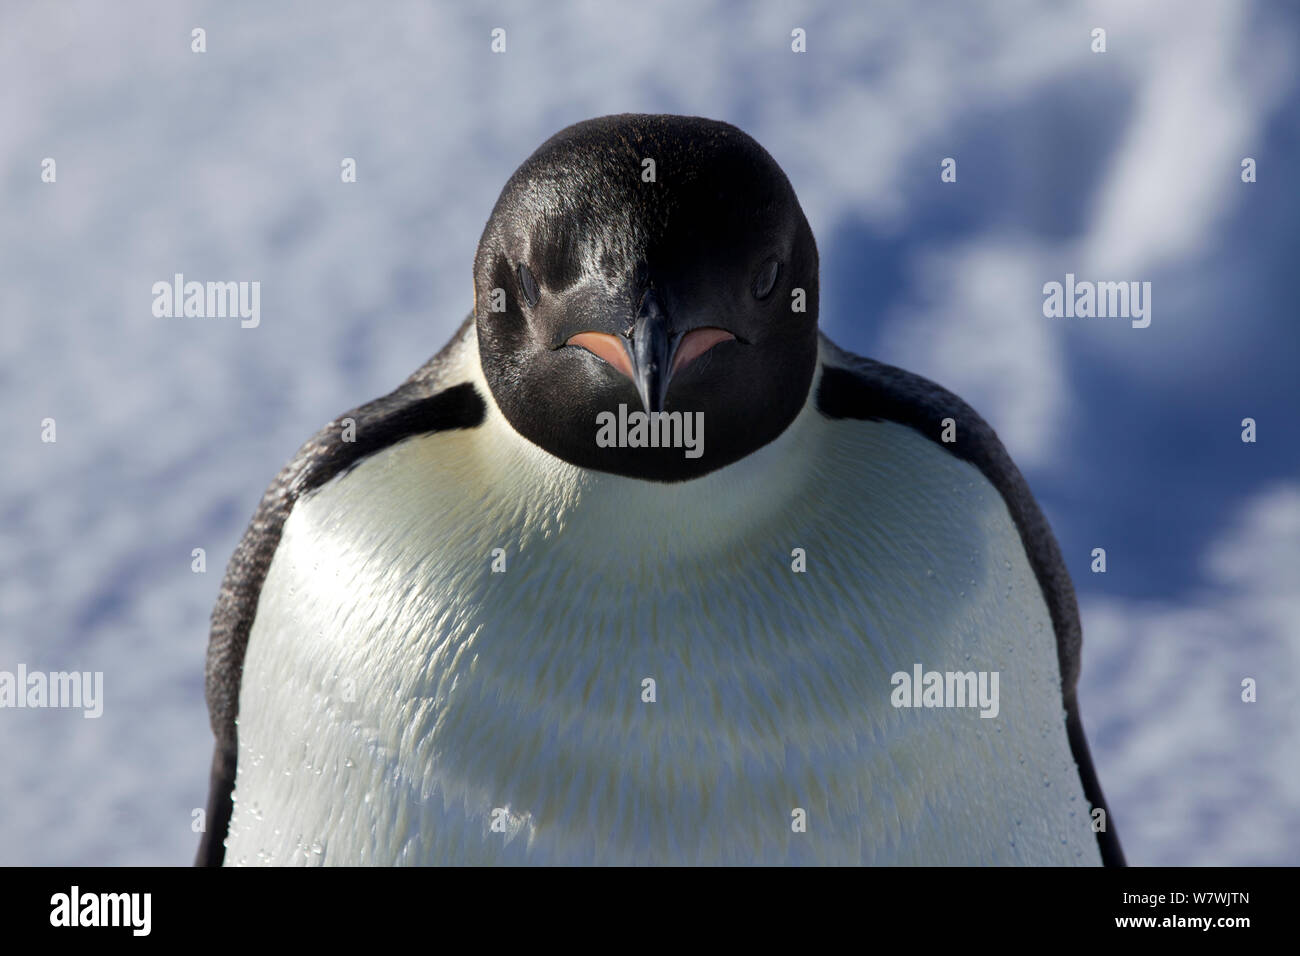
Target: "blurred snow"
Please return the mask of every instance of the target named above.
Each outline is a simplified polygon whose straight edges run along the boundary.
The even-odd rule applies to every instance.
[[[1190,865],[1233,863],[1295,865],[1300,859],[1300,744],[1300,708],[1296,708],[1300,674],[1300,586],[1300,484],[1278,485],[1246,502],[1232,528],[1206,552],[1204,581],[1176,601],[1128,601],[1098,598],[1083,602],[1083,624],[1089,650],[1085,719],[1117,743],[1105,753],[1103,784],[1130,861]],[[1257,702],[1242,702],[1244,679],[1257,683]]]
[[[1096,760],[1133,863],[1297,862],[1296,655],[1297,484],[1295,307],[1289,288],[1297,244],[1297,13],[1287,5],[1229,2],[952,4],[919,12],[913,4],[535,4],[233,5],[158,2],[10,4],[0,9],[0,392],[5,459],[0,481],[0,668],[104,670],[107,702],[99,721],[62,711],[0,711],[0,863],[188,863],[196,846],[190,811],[204,805],[211,745],[201,690],[207,618],[226,561],[265,485],[302,440],[333,415],[389,390],[443,343],[470,307],[473,248],[502,183],[531,150],[564,124],[623,110],[689,113],[734,121],[764,144],[791,176],[823,254],[823,325],[840,344],[931,376],[961,394],[998,428],[1057,526],[1083,596],[1086,643],[1082,699]],[[1156,282],[1152,328],[1044,320],[1040,286],[1067,273]],[[260,280],[262,326],[242,330],[237,320],[154,319],[150,286],[179,272],[198,280]],[[1087,574],[1087,554],[1100,540],[1111,550],[1107,579]],[[1237,421],[1252,412],[1262,420],[1259,446],[1236,442]],[[1260,183],[1241,185],[1237,163],[1247,154],[1260,160]],[[1240,703],[1240,677],[1260,680],[1259,703]],[[942,157],[958,158],[958,183],[938,183]],[[358,159],[358,183],[339,183],[342,158]],[[790,53],[792,27],[808,30],[808,54]],[[494,26],[507,28],[507,54],[488,52]],[[1108,29],[1108,54],[1089,51],[1093,27]],[[58,184],[40,183],[42,158],[57,159]],[[58,420],[58,443],[39,442],[43,418]],[[208,53],[190,52],[192,28],[206,28]],[[207,549],[207,574],[190,572],[195,547]]]

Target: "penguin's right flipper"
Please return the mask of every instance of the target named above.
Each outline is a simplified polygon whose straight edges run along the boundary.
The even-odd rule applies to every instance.
[[[298,499],[403,438],[453,429],[477,427],[484,419],[487,406],[472,383],[450,384],[442,381],[449,357],[473,333],[473,316],[468,317],[450,343],[393,392],[334,419],[309,440],[269,486],[230,561],[212,614],[205,680],[210,722],[216,741],[210,777],[210,787],[204,830],[195,862],[198,866],[220,866],[224,860],[225,842],[232,813],[238,749],[236,727],[243,664],[261,590],[291,510]]]

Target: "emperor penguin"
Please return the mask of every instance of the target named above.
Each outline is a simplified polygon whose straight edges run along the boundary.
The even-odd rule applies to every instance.
[[[216,742],[199,864],[261,865],[774,865],[785,864],[1052,865],[1123,864],[1123,855],[1088,751],[1076,695],[1082,638],[1075,594],[1059,546],[1028,486],[991,427],[960,398],[920,376],[837,348],[818,330],[819,259],[814,237],[786,174],[754,139],[730,124],[684,116],[624,114],[577,123],[544,142],[506,182],[476,248],[473,310],[449,343],[391,393],[338,417],[308,441],[268,488],[230,562],[212,616],[205,689]]]

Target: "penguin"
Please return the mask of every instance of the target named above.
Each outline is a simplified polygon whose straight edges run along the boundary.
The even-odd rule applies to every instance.
[[[205,690],[216,743],[199,865],[1121,865],[1125,862],[1085,740],[1076,694],[1082,637],[1076,598],[1059,546],[1028,486],[991,427],[964,401],[921,376],[837,348],[818,328],[818,248],[788,177],[764,148],[734,125],[692,116],[624,114],[576,123],[547,140],[511,175],[491,213],[474,256],[474,308],[449,343],[393,392],[336,418],[307,442],[268,488],[230,561],[212,616]]]

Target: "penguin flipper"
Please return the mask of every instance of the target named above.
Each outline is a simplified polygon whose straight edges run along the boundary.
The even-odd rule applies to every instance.
[[[484,420],[486,406],[474,386],[467,382],[452,385],[443,380],[449,356],[473,331],[473,316],[466,319],[451,342],[393,392],[337,417],[305,443],[267,489],[229,563],[212,614],[205,675],[205,694],[215,741],[205,826],[195,862],[199,866],[221,866],[232,811],[237,762],[236,722],[243,664],[261,590],[291,510],[298,499],[352,468],[364,459],[405,438],[445,430],[475,427]]]
[[[977,467],[1003,498],[1020,535],[1021,541],[1046,603],[1055,632],[1067,734],[1085,793],[1094,808],[1106,810],[1107,829],[1097,834],[1100,852],[1105,866],[1125,866],[1125,861],[1091,758],[1078,709],[1077,690],[1082,644],[1082,632],[1075,590],[1057,540],[1021,472],[990,425],[965,401],[932,381],[908,371],[847,352],[822,335],[821,340],[824,369],[815,399],[818,410],[828,418],[891,421],[911,428],[951,454]],[[947,418],[954,422],[953,441],[942,441]]]

